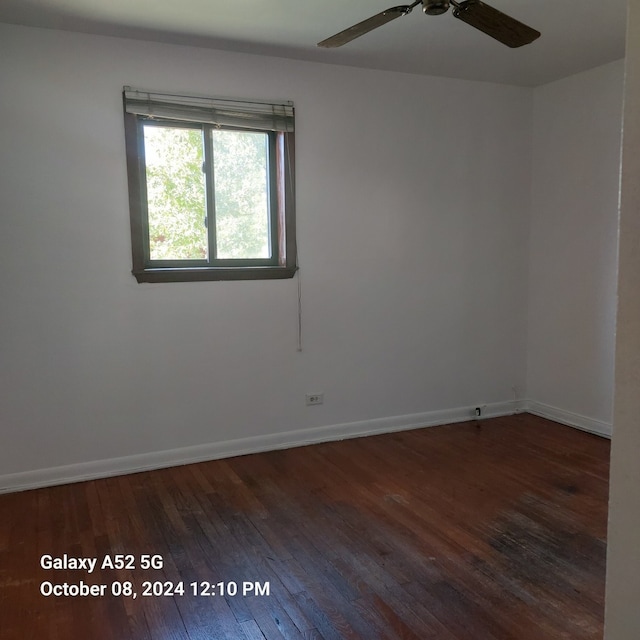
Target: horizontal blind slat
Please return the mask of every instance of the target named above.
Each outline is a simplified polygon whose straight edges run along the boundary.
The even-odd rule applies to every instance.
[[[141,91],[125,87],[124,92],[125,110],[130,113],[147,117],[217,125],[290,132],[294,131],[294,108],[291,102],[274,103],[232,100],[175,95]]]

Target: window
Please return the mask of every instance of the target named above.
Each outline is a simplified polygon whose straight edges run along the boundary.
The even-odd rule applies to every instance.
[[[124,87],[125,125],[133,258],[133,274],[139,282],[291,278],[296,270],[293,151],[294,147],[294,117],[291,103],[263,103],[180,96],[145,92]]]

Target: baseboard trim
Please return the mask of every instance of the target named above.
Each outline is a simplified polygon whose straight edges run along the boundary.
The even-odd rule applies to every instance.
[[[470,420],[474,417],[474,407],[464,407],[436,411],[330,425],[303,430],[291,431],[141,454],[4,475],[0,476],[0,493],[6,493],[84,481],[181,465],[272,450],[290,448],[318,443],[455,423]],[[483,418],[498,417],[521,412],[524,408],[521,402],[510,401],[483,405]]]
[[[610,439],[613,431],[612,424],[597,420],[578,414],[535,401],[528,400],[523,403],[523,409],[527,412],[540,417],[546,418],[565,425],[569,426]]]

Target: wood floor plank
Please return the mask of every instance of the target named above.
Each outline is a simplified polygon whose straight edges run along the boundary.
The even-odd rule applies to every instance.
[[[609,441],[527,414],[513,416],[303,447],[0,496],[0,627],[3,640],[91,638],[95,640],[343,640],[600,640],[603,630]],[[39,589],[44,582],[106,586],[102,597],[42,596]],[[91,574],[81,569],[42,569],[39,561],[45,553],[57,558],[95,558],[99,564]],[[133,556],[130,567],[100,567],[103,557]],[[137,597],[112,594],[112,589],[129,582]],[[158,567],[141,568],[141,557],[161,559]]]

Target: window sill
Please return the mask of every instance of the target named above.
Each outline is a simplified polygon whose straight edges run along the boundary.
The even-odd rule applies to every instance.
[[[132,272],[138,283],[178,282],[245,280],[285,279],[293,278],[298,267],[279,267],[269,266],[267,267],[218,267],[166,268],[150,268]]]

